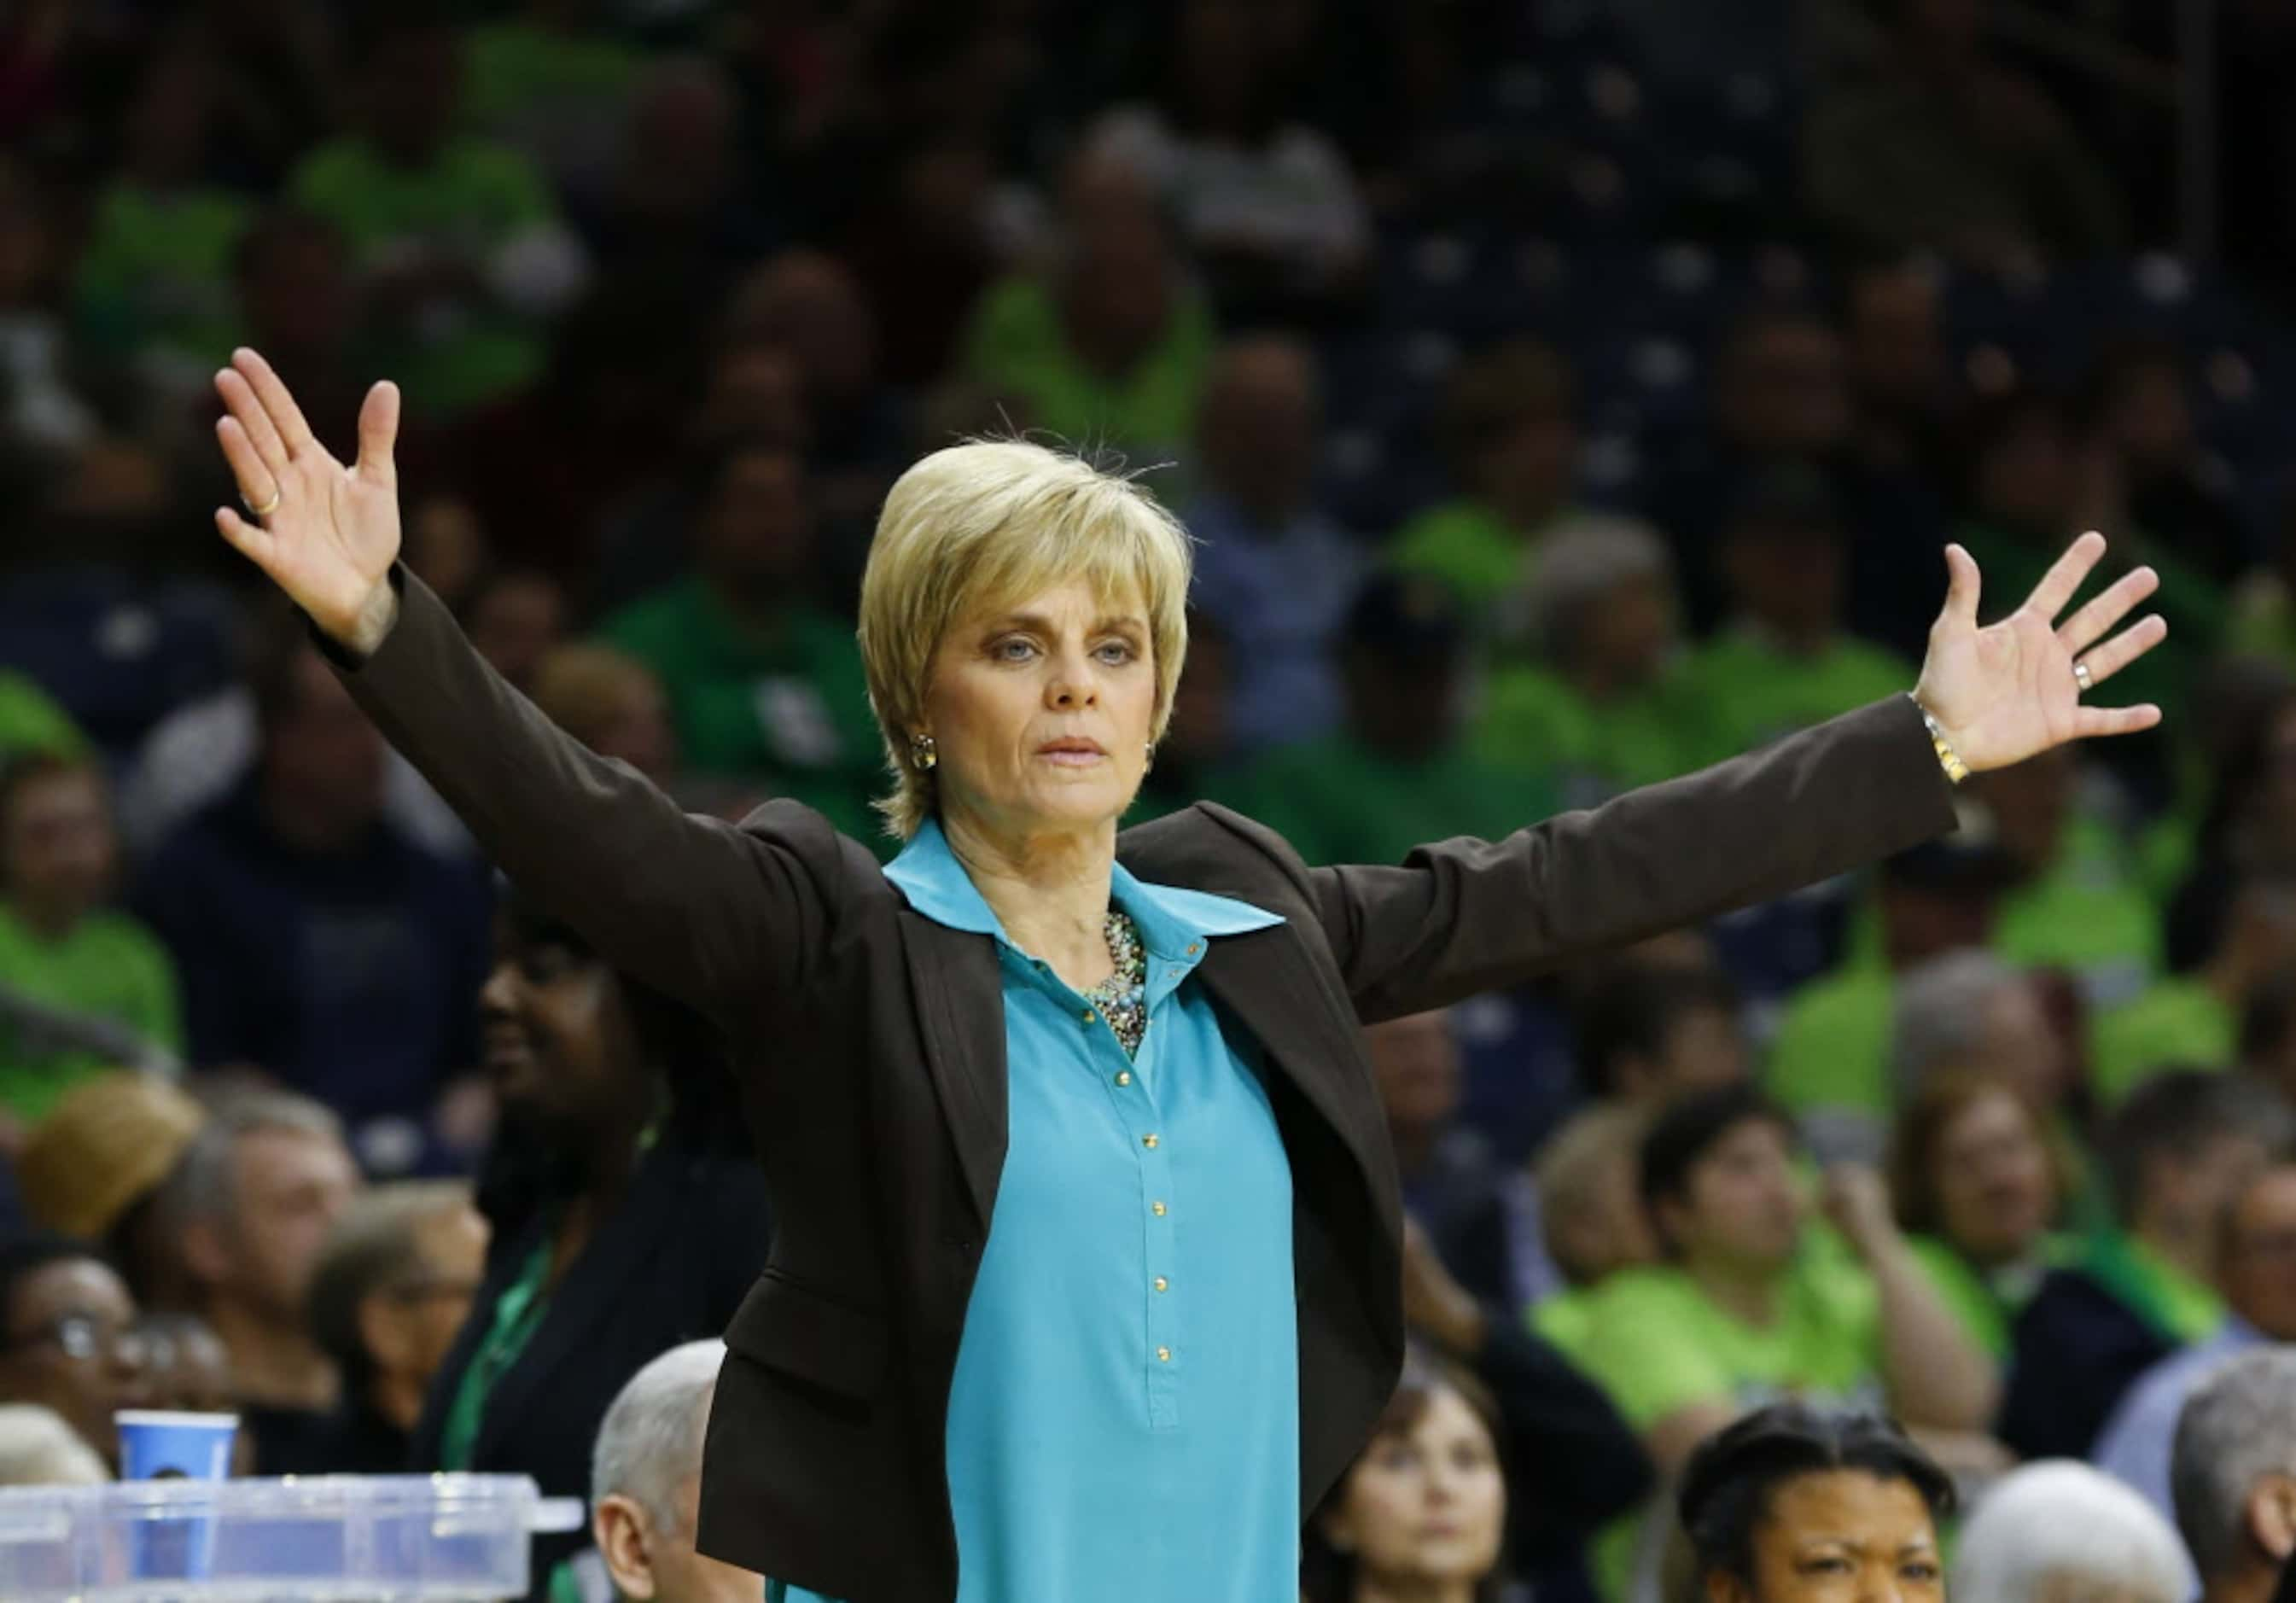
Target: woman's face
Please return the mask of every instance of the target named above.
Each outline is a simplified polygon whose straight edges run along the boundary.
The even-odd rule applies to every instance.
[[[146,1406],[148,1395],[145,1344],[135,1328],[138,1311],[126,1287],[111,1269],[92,1259],[64,1258],[44,1265],[20,1280],[0,1337],[0,1400],[42,1404],[60,1414],[107,1462],[117,1464],[119,1446],[113,1415],[118,1409]]]
[[[924,729],[936,742],[938,791],[945,823],[1004,842],[1113,825],[1140,786],[1155,709],[1156,673],[1147,613],[1136,595],[1105,602],[1079,580],[1045,592],[1008,611],[975,616],[953,627],[933,659]]]
[[[98,906],[111,886],[117,862],[117,847],[102,783],[93,769],[70,769],[28,780],[20,787],[0,826],[0,884],[28,915],[45,924],[69,925]]]
[[[1753,1534],[1753,1586],[1721,1571],[1708,1575],[1708,1603],[1939,1603],[1943,1597],[1942,1573],[1932,1518],[1921,1495],[1905,1480],[1881,1478],[1860,1469],[1803,1474],[1776,1488]]]
[[[2046,1228],[2057,1203],[2045,1140],[2021,1103],[2007,1089],[1992,1089],[1977,1096],[1942,1125],[1931,1155],[1931,1180],[1945,1237],[1964,1255],[1980,1265],[2005,1262],[2023,1254]]]
[[[1685,1197],[1660,1204],[1668,1228],[1684,1257],[1755,1269],[1782,1267],[1790,1260],[1799,1242],[1804,1214],[1802,1196],[1793,1173],[1791,1147],[1785,1132],[1766,1117],[1743,1121],[1723,1136],[1691,1170]]]
[[[580,1125],[622,1101],[627,1081],[638,1073],[639,1048],[619,978],[611,967],[562,941],[529,935],[507,914],[497,920],[496,960],[480,996],[486,1072],[505,1108],[521,1108],[553,1125]]]
[[[1341,1506],[1326,1525],[1326,1539],[1354,1556],[1368,1580],[1397,1592],[1439,1583],[1475,1583],[1497,1565],[1505,1508],[1505,1490],[1491,1434],[1464,1399],[1451,1386],[1434,1388],[1418,1417],[1407,1428],[1376,1436],[1349,1476]]]

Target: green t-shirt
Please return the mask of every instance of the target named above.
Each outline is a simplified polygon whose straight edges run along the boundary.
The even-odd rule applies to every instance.
[[[507,146],[476,137],[450,138],[426,169],[409,169],[389,160],[364,140],[346,136],[323,144],[306,157],[288,179],[288,198],[342,228],[363,267],[385,265],[393,251],[417,243],[482,269],[492,254],[525,232],[556,223],[556,208],[545,181],[522,154]],[[390,337],[406,344],[393,366],[413,402],[448,411],[479,404],[516,390],[540,375],[545,350],[541,329],[488,298],[473,297],[421,308]]]
[[[32,679],[19,672],[0,668],[0,754],[37,752],[66,757],[82,756],[88,747],[85,737],[67,712]]]
[[[602,637],[649,665],[663,684],[686,765],[703,774],[767,780],[786,794],[818,809],[841,830],[876,847],[884,844],[869,798],[885,780],[882,736],[870,705],[859,647],[851,626],[823,611],[794,608],[771,631],[762,631],[735,615],[705,580],[692,575],[637,601],[606,621]]]
[[[227,190],[200,187],[168,193],[119,181],[97,195],[72,288],[76,322],[96,347],[124,355],[158,348],[172,357],[213,367],[225,360],[242,333],[232,259],[254,215],[254,206],[246,197]]]
[[[1553,813],[1552,785],[1537,770],[1488,762],[1455,745],[1421,762],[1398,761],[1374,752],[1343,732],[1278,750],[1246,769],[1236,780],[1236,807],[1281,834],[1312,865],[1354,863],[1398,864],[1416,845],[1463,835],[1496,841]]]
[[[1798,1117],[1823,1108],[1886,1117],[1893,1100],[1887,1067],[1893,1024],[1895,977],[1878,959],[1854,958],[1795,992],[1784,1007],[1770,1049],[1764,1082],[1770,1094]]]
[[[1396,571],[1431,577],[1447,585],[1469,611],[1488,621],[1487,613],[1504,596],[1526,583],[1526,568],[1541,530],[1517,530],[1488,504],[1472,497],[1459,497],[1430,507],[1407,521],[1394,536],[1387,561]]]
[[[1055,300],[1045,284],[1032,276],[1016,275],[992,285],[981,297],[965,336],[963,366],[967,375],[994,391],[1013,394],[1026,402],[1030,424],[1078,448],[1110,446],[1125,451],[1136,466],[1185,451],[1193,440],[1197,400],[1210,367],[1216,332],[1209,311],[1197,293],[1185,290],[1176,297],[1162,335],[1122,375],[1107,375],[1086,366],[1069,342]],[[1159,491],[1161,497],[1175,504],[1185,497]]]
[[[1993,1272],[1978,1269],[1941,1237],[1913,1235],[1906,1243],[1945,1306],[1980,1350],[1997,1363],[2005,1363],[2010,1355],[2014,1321],[2036,1292],[2048,1270],[2074,1261],[2072,1242],[2063,1237],[2047,1237],[2030,1260]]]
[[[2077,816],[2069,823],[2056,859],[2043,874],[2013,891],[2001,900],[1992,947],[2006,960],[2020,966],[2063,968],[2077,976],[2091,1008],[2112,1008],[2137,998],[2158,974],[2162,957],[2160,912],[2144,888],[2141,874],[2110,825],[2095,817]]]
[[[180,1053],[183,1040],[175,972],[165,949],[139,922],[125,915],[107,912],[90,915],[60,940],[45,939],[25,925],[4,902],[0,902],[0,983],[36,1003],[126,1026],[153,1044]],[[120,1065],[92,1053],[51,1048],[0,1023],[0,1106],[25,1122],[38,1119],[74,1084]]]
[[[2091,1084],[2101,1104],[2109,1110],[2154,1073],[2171,1065],[2220,1067],[2229,1065],[2236,1055],[2240,1021],[2236,1011],[2202,981],[2186,976],[2171,976],[2160,981],[2130,1003],[2093,1018],[2089,1032]]]
[[[611,105],[631,86],[643,65],[643,56],[632,47],[610,37],[570,33],[513,19],[477,23],[463,34],[461,111],[472,127],[499,132],[538,109],[554,110],[580,103]]]
[[[1804,1254],[1789,1270],[1775,1321],[1767,1328],[1747,1325],[1714,1304],[1684,1270],[1669,1265],[1623,1270],[1603,1284],[1584,1349],[1584,1363],[1629,1424],[1643,1432],[1685,1409],[1705,1403],[1747,1409],[1786,1396],[1878,1406],[1882,1402],[1882,1352],[1878,1295],[1869,1275],[1831,1254]]]
[[[1915,669],[1893,654],[1846,635],[1834,637],[1816,653],[1792,653],[1766,630],[1742,621],[1724,629],[1692,654],[1687,676],[1698,686],[1709,707],[1702,761],[1714,761],[1765,745],[1777,738],[1912,688]]]
[[[1555,774],[1560,806],[1572,809],[1597,805],[1623,791],[1681,775],[1698,766],[1705,709],[1703,697],[1691,677],[1678,669],[1669,670],[1649,686],[1597,704],[1550,670],[1529,664],[1514,664],[1492,672],[1469,734],[1473,749],[1488,762],[1538,765]]]
[[[2206,1339],[2222,1325],[2226,1311],[2221,1297],[2211,1287],[2185,1272],[2136,1237],[2116,1230],[2097,1233],[2082,1245],[2079,1266],[2148,1324],[2162,1339],[2180,1347]]]
[[[1597,1325],[1601,1286],[1563,1289],[1527,1308],[1523,1316],[1527,1328],[1547,1342],[1580,1369],[1587,1368],[1587,1345]]]

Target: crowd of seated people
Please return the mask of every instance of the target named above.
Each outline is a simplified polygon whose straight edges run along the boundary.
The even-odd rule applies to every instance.
[[[1861,873],[1368,1034],[1411,1221],[1404,1294],[1419,1352],[1364,1459],[1308,1524],[1307,1597],[1774,1598],[1809,1590],[1781,1531],[1870,1516],[1915,1587],[1942,1584],[1949,1480],[1965,1505],[1955,1590],[2045,1600],[2100,1574],[2151,1602],[2259,1603],[2296,1534],[2292,1475],[2243,1412],[2285,1418],[2296,1273],[2296,499],[2286,495],[2296,215],[2265,152],[2286,148],[2296,29],[2275,5],[2218,7],[2220,184],[2246,224],[2220,266],[2176,257],[2162,128],[2041,53],[1990,0],[1820,0],[1795,38],[1759,5],[1119,0],[1094,6],[703,0],[129,0],[0,8],[0,1481],[78,1483],[114,1471],[119,1406],[235,1410],[240,1471],[503,1469],[594,1500],[592,1532],[538,1545],[537,1595],[706,1601],[757,1591],[691,1551],[695,1456],[718,1336],[765,1261],[772,1221],[715,1039],[498,882],[453,813],[353,704],[308,633],[213,536],[212,371],[242,342],[264,350],[339,448],[370,380],[400,381],[406,555],[500,673],[585,743],[714,817],[793,796],[882,853],[885,756],[852,637],[857,578],[885,487],[915,456],[962,436],[1029,432],[1137,469],[1197,537],[1188,670],[1134,818],[1219,802],[1274,826],[1311,861],[1397,861],[1422,840],[1505,834],[1909,689],[1954,538],[1977,556],[1989,621],[2079,529],[2159,571],[2170,642],[2113,688],[2167,710],[2158,735],[1980,776],[1956,793],[1960,831]],[[1906,1432],[1759,1411],[1782,1398],[1894,1413]],[[2169,52],[2145,7],[2117,7],[2122,50]]]

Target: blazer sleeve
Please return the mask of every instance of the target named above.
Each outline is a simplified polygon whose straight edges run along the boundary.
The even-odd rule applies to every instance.
[[[687,1004],[710,1011],[800,985],[808,955],[818,950],[834,911],[837,839],[824,819],[791,803],[772,804],[769,829],[690,815],[625,763],[599,757],[550,720],[480,656],[435,594],[400,566],[391,575],[402,598],[398,618],[382,644],[363,662],[350,662],[334,643],[317,637],[357,701],[456,811],[495,862],[521,887],[581,933],[606,960]]]
[[[1366,1023],[1446,1005],[1479,991],[1512,987],[1560,963],[1791,892],[1952,829],[1951,793],[1915,704],[1897,695],[1690,776],[1628,793],[1596,810],[1564,814],[1493,843],[1462,838],[1416,847],[1400,867],[1343,866],[1310,870],[1317,910],[1358,1014]]]

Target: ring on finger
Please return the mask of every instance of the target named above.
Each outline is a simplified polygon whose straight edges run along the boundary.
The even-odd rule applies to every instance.
[[[275,486],[267,500],[258,505],[249,500],[242,492],[241,498],[250,514],[258,517],[267,516],[278,508],[282,498],[280,490]]]
[[[2076,661],[2071,667],[2079,693],[2087,694],[2094,689],[2094,678],[2086,662]]]

